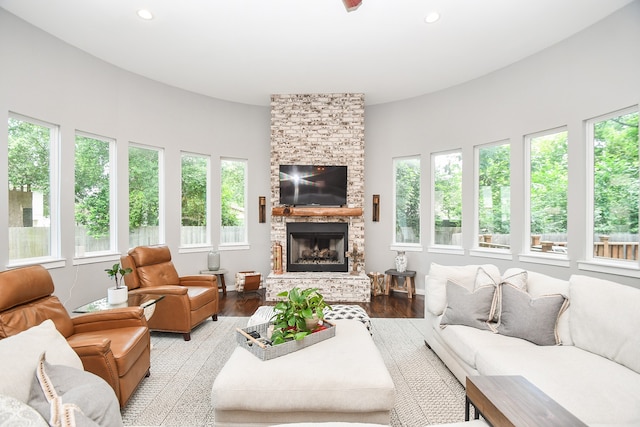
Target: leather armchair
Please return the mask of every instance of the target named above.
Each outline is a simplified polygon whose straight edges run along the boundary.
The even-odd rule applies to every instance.
[[[150,335],[146,320],[141,307],[128,307],[81,315],[72,318],[57,297],[53,295],[54,285],[49,273],[44,267],[37,265],[0,272],[0,339],[15,335],[48,319],[53,321],[57,329],[81,358],[85,370],[93,373],[104,379],[114,390],[122,408],[142,380],[149,374],[150,364]]]
[[[213,275],[196,275],[179,277],[172,261],[169,248],[165,246],[140,246],[130,250],[127,255],[121,257],[121,267],[133,269],[132,273],[124,276],[125,281],[130,293],[151,293],[165,295],[163,299],[156,304],[154,315],[148,320],[150,330],[158,331],[182,333],[185,341],[189,341],[191,330],[211,316],[213,320],[217,320],[218,304],[218,294],[217,277]]]

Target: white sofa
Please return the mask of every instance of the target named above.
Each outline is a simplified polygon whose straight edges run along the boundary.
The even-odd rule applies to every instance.
[[[568,281],[529,271],[511,269],[501,274],[494,265],[443,266],[433,263],[426,278],[425,317],[428,323],[426,341],[464,386],[467,375],[522,375],[585,423],[596,426],[613,425],[640,426],[640,289],[581,275],[572,275]],[[464,316],[470,313],[483,287],[492,283],[495,289],[502,289],[492,301],[496,309],[486,327],[482,322],[466,327]],[[531,298],[527,305],[514,308],[513,288],[524,287],[515,297]],[[557,311],[558,304],[550,311],[548,301],[561,295],[569,300]],[[540,345],[515,336],[531,337],[557,341]],[[515,286],[502,283],[517,275]],[[551,336],[543,330],[550,325],[553,329]],[[463,297],[454,295],[463,287]]]

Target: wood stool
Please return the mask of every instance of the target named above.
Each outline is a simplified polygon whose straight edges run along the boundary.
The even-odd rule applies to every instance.
[[[391,290],[396,291],[406,291],[408,294],[408,298],[412,300],[412,295],[415,294],[415,279],[416,271],[407,270],[403,272],[399,272],[395,269],[390,269],[385,271],[385,295],[389,295]],[[402,286],[398,281],[398,277],[404,278]]]

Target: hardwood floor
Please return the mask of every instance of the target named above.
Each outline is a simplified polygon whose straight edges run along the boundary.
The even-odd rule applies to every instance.
[[[365,309],[371,318],[424,318],[424,295],[414,295],[411,300],[408,299],[406,293],[394,292],[389,296],[381,295],[371,297],[371,302],[366,303],[347,302],[343,304],[359,305]],[[250,292],[245,295],[240,295],[235,291],[228,291],[226,297],[220,292],[219,309],[219,315],[232,317],[251,316],[260,305],[275,305],[275,302],[265,301],[264,296],[264,288],[258,292]]]

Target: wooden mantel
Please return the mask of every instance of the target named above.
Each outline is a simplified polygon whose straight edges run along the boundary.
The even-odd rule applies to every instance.
[[[321,216],[361,216],[363,212],[362,208],[329,207],[289,207],[281,206],[272,208],[272,216],[289,216],[298,217]]]

